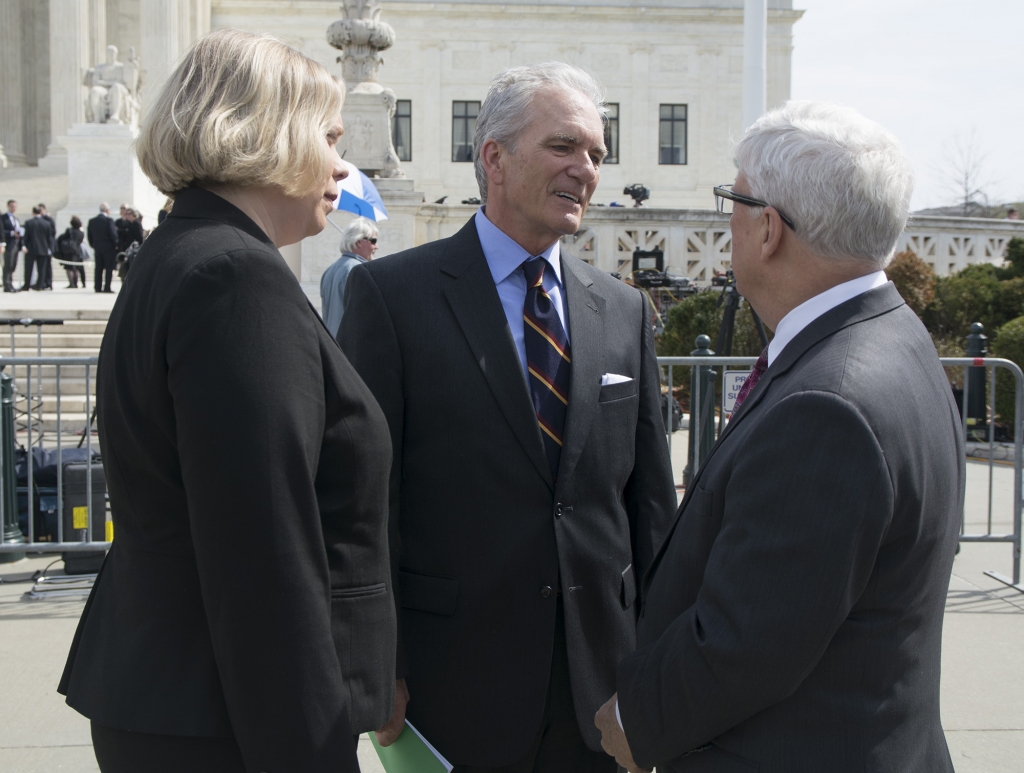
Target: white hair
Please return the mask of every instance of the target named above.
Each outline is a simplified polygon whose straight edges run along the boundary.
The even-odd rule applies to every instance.
[[[546,62],[541,64],[505,69],[493,78],[477,119],[473,144],[475,172],[482,202],[486,204],[488,182],[480,152],[485,141],[492,138],[514,154],[520,137],[533,118],[529,109],[534,96],[540,91],[551,88],[578,93],[592,101],[603,121],[607,112],[603,90],[596,77],[581,68],[562,62]]]
[[[347,225],[342,232],[341,250],[344,252],[352,252],[355,246],[360,240],[375,238],[378,236],[378,230],[375,224],[367,218],[362,217],[358,217]]]
[[[913,171],[898,140],[887,129],[850,108],[824,102],[792,101],[765,114],[749,128],[736,147],[736,163],[750,188],[750,195],[763,200],[787,215],[795,224],[795,234],[816,254],[826,258],[867,260],[882,268],[887,263],[906,224],[914,180]],[[752,217],[761,215],[760,208],[751,208]]]

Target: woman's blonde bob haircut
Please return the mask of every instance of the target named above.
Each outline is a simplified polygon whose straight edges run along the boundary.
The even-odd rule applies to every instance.
[[[141,168],[159,190],[169,196],[191,185],[280,186],[287,195],[298,197],[322,185],[332,171],[325,149],[325,137],[339,117],[345,94],[343,85],[326,67],[272,37],[233,30],[218,30],[203,37],[192,47],[170,77],[144,119],[135,147]]]

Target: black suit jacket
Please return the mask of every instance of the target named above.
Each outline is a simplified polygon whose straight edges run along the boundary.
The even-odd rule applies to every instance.
[[[556,621],[557,591],[563,600],[573,695],[583,738],[593,750],[601,748],[592,716],[614,690],[615,665],[634,646],[636,581],[650,561],[676,505],[664,428],[659,409],[659,376],[653,345],[650,312],[640,292],[564,254],[562,264],[573,360],[567,421],[557,486],[553,483],[523,372],[472,220],[455,236],[355,267],[349,277],[339,341],[388,416],[394,451],[390,497],[393,565],[400,608],[400,675],[407,676],[410,693],[409,718],[452,763],[499,768],[523,758],[539,727],[545,703]],[[630,376],[630,381],[601,387],[605,372]]]
[[[20,237],[17,232],[15,226],[15,222],[9,211],[4,211],[0,220],[0,226],[3,232],[3,241],[9,244],[13,242],[20,242]]]
[[[101,213],[95,217],[89,220],[87,227],[87,236],[89,244],[98,254],[109,255],[116,253],[118,245],[118,235],[113,219],[105,214]]]
[[[943,612],[964,501],[965,468],[959,416],[947,380],[927,332],[890,283],[833,308],[802,331],[783,350],[733,418],[687,492],[670,535],[647,576],[637,650],[618,667],[618,693],[622,720],[636,763],[663,771],[857,772],[928,773],[952,770],[939,716],[940,647]]]
[[[35,216],[26,221],[23,226],[25,233],[23,244],[29,255],[36,257],[52,255],[55,244],[55,229],[49,220],[41,216]]]
[[[97,399],[100,436],[116,536],[79,625],[60,687],[70,705],[99,724],[132,731],[197,736],[235,736],[252,771],[357,771],[353,733],[380,727],[390,715],[394,692],[395,617],[388,567],[386,517],[390,448],[386,422],[373,398],[322,324],[277,250],[252,220],[222,199],[198,188],[180,191],[173,214],[141,250],[115,304],[101,347]]]

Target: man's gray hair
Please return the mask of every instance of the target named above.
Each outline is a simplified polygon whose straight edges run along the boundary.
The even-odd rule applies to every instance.
[[[105,203],[101,203],[99,207],[99,211],[103,213],[109,213],[110,209],[109,204]]]
[[[748,129],[736,148],[736,163],[750,188],[750,195],[763,200],[787,215],[796,224],[795,234],[816,254],[825,258],[867,260],[881,268],[886,265],[906,224],[915,175],[898,140],[887,129],[850,108],[824,102],[792,101],[765,114]],[[760,208],[751,208],[751,216],[760,216]]]
[[[344,252],[352,252],[355,246],[360,240],[375,238],[378,236],[378,230],[373,221],[363,217],[358,217],[346,226],[342,232],[341,250]]]
[[[477,119],[473,143],[475,172],[482,202],[486,204],[488,181],[480,154],[484,142],[492,138],[514,154],[519,138],[532,119],[530,104],[538,92],[552,87],[566,91],[576,92],[591,100],[603,121],[607,112],[603,90],[596,78],[581,68],[562,62],[547,62],[539,64],[505,69],[493,78]]]

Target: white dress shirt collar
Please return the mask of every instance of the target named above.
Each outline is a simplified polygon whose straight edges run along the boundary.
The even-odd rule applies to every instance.
[[[482,249],[496,286],[502,282],[525,261],[536,256],[532,255],[490,221],[487,217],[484,207],[480,207],[475,217],[475,222]],[[547,260],[553,271],[555,277],[561,285],[560,242],[556,240],[553,245],[539,255]]]
[[[837,306],[863,293],[886,284],[888,280],[884,272],[880,270],[835,286],[797,306],[784,316],[777,326],[774,337],[769,345],[767,358],[769,368],[786,346],[807,326],[816,319]]]

